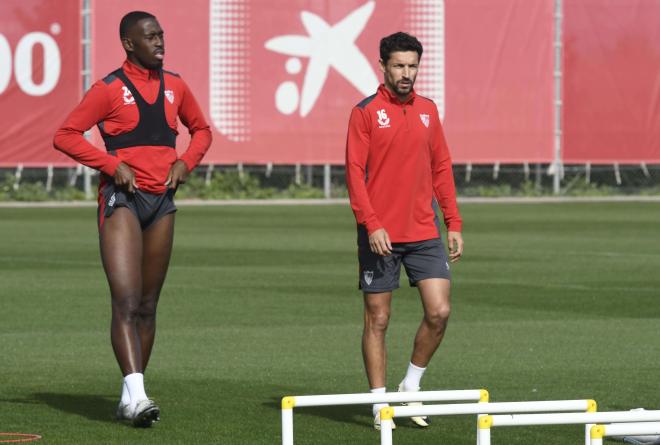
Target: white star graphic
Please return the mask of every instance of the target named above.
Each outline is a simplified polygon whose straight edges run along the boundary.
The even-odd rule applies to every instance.
[[[369,62],[356,45],[355,41],[365,27],[375,8],[375,1],[369,1],[349,14],[332,27],[325,20],[317,15],[307,11],[301,11],[301,20],[309,36],[299,35],[284,35],[272,38],[265,43],[265,47],[272,51],[291,56],[308,57],[309,61],[303,84],[300,108],[300,115],[304,117],[310,112],[319,96],[327,78],[329,68],[332,67],[354,86],[364,95],[370,95],[377,89],[379,82]]]

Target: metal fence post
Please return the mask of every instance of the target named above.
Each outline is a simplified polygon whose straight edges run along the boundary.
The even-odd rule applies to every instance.
[[[329,164],[325,164],[324,167],[324,195],[326,199],[330,199],[331,197],[331,165]]]
[[[92,41],[91,28],[91,0],[83,0],[81,16],[82,20],[82,65],[82,83],[83,95],[91,87],[92,81],[91,77],[92,73],[91,50]],[[88,199],[92,198],[91,176],[93,175],[93,170],[88,167],[84,167],[84,181],[83,179],[85,197]],[[89,131],[84,133],[85,138],[90,139],[91,135]]]
[[[562,141],[562,128],[561,124],[562,112],[562,56],[563,52],[562,45],[562,26],[563,22],[562,7],[562,0],[555,0],[555,40],[554,45],[555,49],[554,70],[555,115],[554,142],[554,163],[553,190],[554,194],[559,194],[561,185]]]

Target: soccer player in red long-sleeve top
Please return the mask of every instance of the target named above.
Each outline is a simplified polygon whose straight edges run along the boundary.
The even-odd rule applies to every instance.
[[[148,427],[160,418],[160,408],[146,396],[143,379],[154,341],[157,302],[166,274],[172,249],[175,205],[173,199],[177,186],[185,181],[190,171],[199,164],[211,144],[211,133],[199,106],[188,87],[178,75],[162,69],[164,54],[163,30],[154,16],[145,12],[135,11],[123,16],[120,25],[120,38],[127,55],[122,67],[94,84],[55,134],[54,146],[80,163],[100,171],[98,222],[102,263],[109,283],[112,307],[111,342],[123,376],[122,395],[117,411],[118,419],[131,421],[135,427]],[[178,117],[191,133],[191,144],[179,159],[175,150]],[[83,133],[97,124],[107,150],[99,150],[84,138]]]
[[[392,291],[399,287],[400,265],[404,265],[411,285],[418,287],[423,306],[424,315],[416,335],[412,355],[407,371],[398,391],[419,391],[421,376],[444,335],[450,311],[450,282],[449,263],[459,260],[463,250],[461,219],[457,206],[451,161],[436,106],[431,100],[416,94],[413,88],[423,50],[421,44],[415,37],[399,32],[382,39],[380,45],[380,65],[385,80],[375,94],[361,101],[352,111],[349,123],[346,152],[346,174],[350,201],[358,226],[359,287],[363,292],[365,321],[362,340],[363,356],[370,389],[373,393],[386,392],[386,359],[385,336],[389,321]],[[441,207],[448,233],[449,259],[440,238],[440,228],[434,209],[434,198]],[[387,404],[376,404],[373,408],[375,429],[380,429],[380,409]],[[422,428],[428,426],[428,418],[412,417],[413,422]]]

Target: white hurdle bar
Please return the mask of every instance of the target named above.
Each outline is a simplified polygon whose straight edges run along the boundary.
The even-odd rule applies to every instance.
[[[475,390],[457,390],[435,391],[376,393],[343,394],[323,395],[291,396],[284,397],[281,402],[282,412],[282,445],[293,445],[294,441],[293,424],[293,408],[303,407],[349,405],[384,403],[427,402],[466,401],[475,401],[488,402],[489,398],[488,390],[483,389]]]
[[[597,403],[593,400],[561,400],[557,401],[504,402],[436,405],[414,406],[402,406],[388,407],[381,409],[381,445],[392,445],[392,434],[391,421],[386,421],[398,417],[431,416],[454,415],[466,415],[473,414],[480,415],[479,419],[490,418],[487,414],[494,413],[564,412],[569,411],[582,411],[593,412],[597,410]],[[477,445],[489,445],[480,441],[481,428],[477,435]]]
[[[603,445],[603,437],[610,436],[624,436],[629,435],[633,436],[644,435],[660,435],[660,423],[656,422],[642,422],[634,423],[616,423],[604,425],[594,425],[591,429],[591,445]]]
[[[651,410],[647,411],[624,411],[602,412],[569,413],[522,414],[514,415],[490,415],[481,417],[478,421],[478,439],[480,445],[490,445],[490,431],[492,427],[509,426],[552,425],[584,424],[589,426],[590,431],[594,424],[622,422],[653,422],[660,421],[660,410]],[[590,434],[585,440],[585,444],[590,444],[591,438]]]

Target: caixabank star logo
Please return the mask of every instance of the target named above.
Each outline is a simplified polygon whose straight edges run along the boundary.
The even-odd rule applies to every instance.
[[[213,123],[217,130],[233,142],[249,142],[267,133],[276,138],[288,131],[304,134],[344,133],[349,110],[364,97],[374,94],[383,77],[378,65],[378,46],[381,38],[394,32],[405,31],[417,36],[425,47],[421,68],[415,88],[418,92],[434,100],[444,115],[444,0],[335,1],[329,2],[283,0],[266,5],[255,0],[212,0],[210,15],[210,112]]]
[[[299,114],[303,117],[307,116],[316,102],[326,82],[329,70],[332,68],[364,95],[372,94],[378,85],[378,79],[369,61],[354,42],[363,31],[375,8],[375,1],[370,1],[350,13],[334,25],[330,25],[319,15],[306,11],[300,12],[300,19],[309,35],[285,35],[272,38],[265,43],[266,49],[292,57],[286,61],[287,73],[297,74],[301,65],[299,57],[308,58],[301,95],[297,83],[285,80],[278,88],[275,96],[277,109],[284,114],[290,114],[299,108]]]

